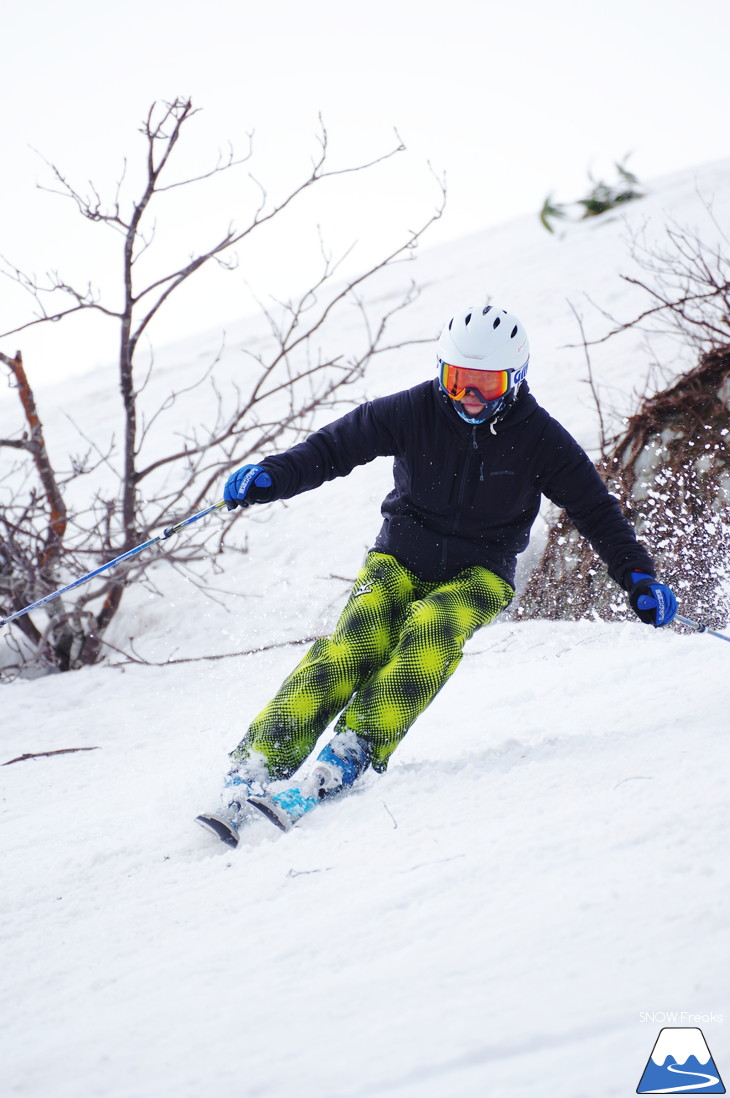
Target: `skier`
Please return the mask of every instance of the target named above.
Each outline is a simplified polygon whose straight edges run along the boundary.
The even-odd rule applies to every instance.
[[[291,498],[381,456],[394,457],[394,488],[382,503],[383,524],[331,636],[319,639],[256,718],[231,756],[233,765],[225,784],[223,814],[198,818],[234,845],[239,824],[254,805],[285,830],[324,797],[353,784],[368,766],[382,773],[396,747],[458,666],[464,644],[476,630],[494,620],[513,598],[516,557],[526,548],[543,494],[563,509],[604,561],[612,578],[628,593],[630,604],[641,620],[658,628],[672,621],[678,607],[671,589],[656,579],[652,562],[585,452],[566,430],[537,403],[525,381],[530,356],[527,336],[521,322],[506,310],[490,305],[462,309],[445,326],[437,345],[438,377],[406,390],[361,405],[283,453],[239,469],[228,478],[223,494],[229,509]],[[272,793],[268,783],[289,778],[311,753],[321,733],[337,717],[334,734],[303,783]]]

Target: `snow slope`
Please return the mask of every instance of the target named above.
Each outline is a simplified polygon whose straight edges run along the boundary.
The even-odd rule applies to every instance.
[[[165,599],[135,588],[108,639],[125,652],[132,634],[144,665],[113,652],[104,666],[1,688],[2,762],[26,753],[84,746],[95,750],[19,762],[2,769],[0,1094],[36,1098],[183,1098],[222,1093],[241,1098],[478,1098],[613,1097],[634,1092],[661,1025],[641,1022],[641,1012],[677,1010],[698,1018],[717,1066],[730,1074],[728,979],[728,647],[715,640],[627,623],[497,623],[473,638],[459,672],[413,728],[384,776],[368,776],[352,796],[324,806],[285,837],[261,819],[235,852],[214,843],[192,820],[215,802],[226,752],[304,650],[299,640],[329,628],[378,525],[378,504],[389,484],[388,462],[378,462],[309,495],[246,517],[249,553],[227,552],[216,603],[158,564],[154,572]],[[613,217],[569,227],[557,240],[527,219],[424,253],[410,271],[426,288],[402,330],[433,336],[452,309],[487,292],[522,316],[532,338],[532,391],[590,448],[598,428],[584,374],[569,298],[603,331],[582,293],[628,318],[635,310],[636,292],[617,277],[630,269],[624,237],[631,226],[658,233],[667,215],[714,230],[699,194],[713,200],[716,222],[727,223],[730,206],[730,163],[657,182],[651,196]],[[64,408],[96,430],[112,412],[117,395],[99,370],[65,390],[59,385],[39,394],[49,437],[56,446],[72,439]],[[652,359],[639,337],[597,347],[593,366],[602,391],[628,406]],[[432,353],[419,349],[375,365],[366,382],[372,396],[431,373]],[[218,339],[214,334],[158,354],[159,370],[186,377]],[[235,346],[261,331],[256,319],[231,326],[222,371],[235,369]],[[15,404],[0,399],[0,434],[11,429]],[[672,369],[677,351],[662,341],[652,352]],[[386,300],[406,274],[398,270],[383,280]],[[538,524],[528,562],[542,543]]]

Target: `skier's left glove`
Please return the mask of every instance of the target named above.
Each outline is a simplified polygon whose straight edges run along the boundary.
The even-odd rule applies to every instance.
[[[629,590],[629,598],[632,609],[643,622],[658,628],[671,622],[677,613],[677,600],[670,587],[657,581],[655,577],[645,573],[631,572],[632,585]]]
[[[231,475],[226,482],[223,495],[229,511],[239,507],[246,507],[253,503],[270,502],[274,497],[274,493],[272,479],[262,466],[249,464],[244,466]]]

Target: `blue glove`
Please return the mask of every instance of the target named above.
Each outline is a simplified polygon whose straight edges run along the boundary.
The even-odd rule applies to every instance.
[[[253,503],[269,502],[273,498],[272,481],[270,475],[259,465],[248,464],[244,466],[230,476],[226,483],[223,495],[228,510],[232,510],[239,506],[246,507]]]
[[[631,572],[632,586],[629,591],[629,599],[633,610],[644,623],[652,625],[656,628],[660,627],[671,622],[677,613],[677,600],[670,587],[657,581],[654,577],[645,573]]]

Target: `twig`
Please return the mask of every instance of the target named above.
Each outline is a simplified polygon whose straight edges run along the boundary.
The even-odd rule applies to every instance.
[[[588,381],[596,408],[599,421],[600,447],[600,453],[602,458],[606,457],[607,440],[602,407],[594,380],[591,361],[582,318],[571,301],[567,301],[575,317],[579,327],[583,347],[585,355],[588,375]]]
[[[267,644],[251,649],[219,654],[210,654],[197,657],[185,657],[170,659],[160,662],[147,660],[141,657],[136,657],[116,647],[106,640],[101,641],[103,645],[125,657],[124,662],[110,663],[106,666],[116,668],[132,664],[155,667],[166,667],[179,664],[208,661],[216,661],[225,659],[257,654],[281,648],[313,643],[322,638],[318,636],[313,636],[292,640]]]
[[[34,753],[26,753],[16,758],[9,760],[1,765],[5,766],[30,759],[72,753],[96,750],[101,749],[98,747],[80,747],[76,748],[58,749],[49,751]]]

